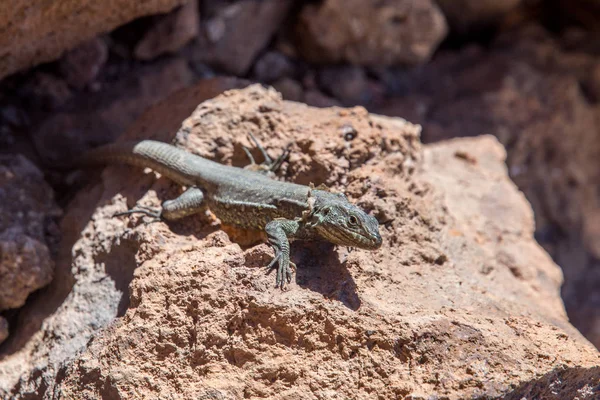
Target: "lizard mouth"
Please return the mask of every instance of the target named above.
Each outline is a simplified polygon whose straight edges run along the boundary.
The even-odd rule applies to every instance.
[[[382,244],[382,238],[380,234],[378,233],[374,233],[376,234],[372,234],[369,236],[361,236],[363,237],[365,241],[365,245],[364,249],[371,250],[375,250],[380,248]]]
[[[324,234],[332,242],[339,245],[358,248],[368,250],[376,250],[380,248],[382,244],[382,238],[378,232],[359,233],[354,231],[350,232],[343,230],[332,230]]]

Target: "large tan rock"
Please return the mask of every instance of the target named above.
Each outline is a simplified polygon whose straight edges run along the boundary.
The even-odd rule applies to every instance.
[[[411,75],[403,73],[399,78],[411,86],[402,93],[408,95],[379,109],[381,113],[403,116],[409,115],[424,126],[423,141],[430,142],[460,136],[474,136],[485,132],[496,136],[507,148],[507,162],[511,177],[528,198],[535,212],[537,239],[563,269],[565,278],[562,294],[571,322],[600,349],[600,298],[597,294],[600,286],[600,183],[598,127],[600,123],[600,60],[587,51],[594,46],[593,36],[572,31],[565,34],[563,41],[552,37],[539,27],[530,27],[502,35],[488,50],[472,47],[461,52],[441,54],[434,62]]]
[[[64,51],[68,50],[100,33],[109,31],[140,16],[166,12],[178,5],[185,3],[185,0],[160,0],[138,1],[114,0],[99,1],[87,0],[58,0],[54,1],[32,0],[13,0],[0,9],[0,78],[33,65],[58,59]]]
[[[403,0],[386,0],[377,2],[358,0],[324,0],[326,1],[305,4],[298,17],[295,28],[295,39],[299,53],[308,61],[321,64],[342,63],[375,66],[401,64],[418,64],[428,60],[446,34],[447,28],[443,14],[432,0],[409,1]]]
[[[284,179],[300,183],[324,183],[346,195],[381,220],[384,245],[376,252],[335,248],[325,243],[299,243],[293,246],[293,258],[299,267],[289,291],[274,289],[274,277],[263,270],[273,253],[267,244],[249,245],[261,239],[259,233],[237,231],[205,216],[172,223],[143,224],[143,217],[112,218],[113,214],[137,203],[154,206],[180,192],[181,188],[153,173],[124,166],[108,167],[97,184],[74,200],[63,222],[66,237],[61,260],[85,272],[61,305],[34,337],[38,342],[0,362],[0,381],[6,393],[21,398],[37,389],[69,398],[157,398],[170,396],[228,398],[429,398],[433,396],[455,399],[477,397],[540,398],[557,378],[562,384],[551,388],[563,398],[583,392],[597,395],[599,353],[569,324],[559,295],[562,273],[533,239],[533,214],[524,197],[507,177],[504,148],[491,136],[448,142],[422,148],[419,142],[420,128],[401,119],[370,115],[363,109],[316,109],[297,103],[283,102],[277,92],[254,85],[240,91],[231,91],[200,105],[182,124],[173,141],[188,150],[226,164],[245,165],[243,145],[251,145],[246,134],[252,131],[274,155],[293,139],[292,154],[281,172]],[[152,110],[136,124],[124,139],[150,137],[168,142],[174,139],[169,129],[199,91],[195,90]],[[86,332],[90,342],[78,338],[76,328],[90,317],[77,307],[85,298],[88,310],[105,309],[101,331]],[[36,363],[41,342],[55,361],[31,375],[24,369],[17,387],[14,366],[25,361]],[[71,353],[57,370],[59,349],[70,341],[81,342],[82,354]],[[87,293],[94,285],[107,288],[104,296],[96,298]],[[44,388],[38,384],[40,371],[47,375]],[[72,336],[64,336],[67,315]]]

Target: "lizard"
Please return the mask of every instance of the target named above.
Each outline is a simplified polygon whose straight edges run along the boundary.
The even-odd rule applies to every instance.
[[[290,259],[290,240],[324,240],[337,245],[372,250],[380,248],[382,240],[377,219],[349,201],[345,195],[304,185],[272,179],[264,172],[271,172],[279,167],[289,148],[274,163],[254,136],[250,135],[264,156],[266,165],[257,166],[248,149],[243,147],[251,162],[250,166],[242,168],[221,164],[199,156],[167,143],[150,140],[108,144],[88,151],[77,164],[89,165],[123,163],[144,168],[148,167],[187,189],[177,198],[162,202],[161,208],[156,210],[139,206],[115,215],[142,213],[159,220],[171,221],[190,216],[209,209],[222,223],[248,229],[257,229],[265,232],[275,254],[267,269],[272,270],[277,266],[276,287],[283,289],[292,281],[292,271],[296,266]]]

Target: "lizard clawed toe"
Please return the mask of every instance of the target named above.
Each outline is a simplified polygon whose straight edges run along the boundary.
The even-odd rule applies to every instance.
[[[277,269],[276,276],[276,283],[275,287],[277,287],[281,289],[285,289],[286,284],[292,281],[293,274],[290,268],[291,265],[295,272],[297,266],[292,262],[288,260],[286,263],[285,256],[281,251],[277,251],[274,257],[271,261],[266,268],[268,269],[267,274],[271,272],[273,269]]]
[[[275,264],[279,261],[282,255],[281,252],[276,252],[275,256],[267,266],[266,268],[268,269],[268,273],[273,269],[275,268]]]
[[[152,222],[161,221],[161,209],[155,209],[148,207],[139,205],[134,208],[126,211],[120,212],[113,214],[113,218],[122,216],[126,215],[137,214],[143,214],[153,218]]]

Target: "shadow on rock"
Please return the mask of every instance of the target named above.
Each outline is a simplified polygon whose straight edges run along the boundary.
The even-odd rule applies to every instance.
[[[584,368],[579,367],[573,368],[561,368],[559,367],[537,379],[524,383],[501,398],[505,400],[538,399],[548,399],[552,398],[561,399],[595,399],[600,398],[600,367]]]
[[[344,263],[340,261],[338,251],[334,251],[334,245],[326,242],[302,243],[293,244],[292,253],[292,260],[297,264],[296,280],[296,284],[300,286],[322,294],[326,298],[339,301],[351,310],[355,311],[359,309],[361,302],[356,290],[356,284]]]
[[[71,292],[76,282],[72,267],[71,249],[80,237],[85,225],[89,220],[92,214],[91,208],[87,215],[69,220],[65,219],[61,224],[62,237],[56,261],[53,280],[50,284],[31,295],[24,306],[11,318],[11,332],[9,338],[0,347],[0,360],[5,358],[17,352],[26,345],[32,336],[39,331],[46,318],[54,314],[59,307],[63,304]]]

